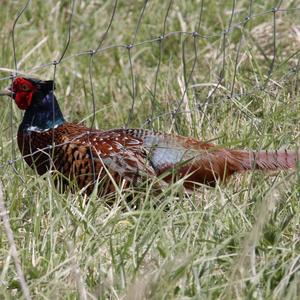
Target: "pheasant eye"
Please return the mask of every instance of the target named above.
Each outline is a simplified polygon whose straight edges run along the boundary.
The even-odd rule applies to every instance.
[[[30,89],[26,84],[21,84],[20,87],[21,90],[26,92],[31,90]]]

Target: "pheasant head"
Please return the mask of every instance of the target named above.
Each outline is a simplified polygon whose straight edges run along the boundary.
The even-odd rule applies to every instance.
[[[44,131],[55,127],[65,122],[57,101],[55,95],[53,94],[54,84],[52,80],[45,81],[32,78],[16,77],[11,86],[0,93],[0,95],[7,95],[14,99],[19,109],[25,110],[24,118],[20,126],[21,130],[33,129],[37,131]]]

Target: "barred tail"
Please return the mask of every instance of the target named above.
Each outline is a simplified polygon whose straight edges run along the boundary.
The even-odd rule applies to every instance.
[[[229,152],[231,152],[233,160],[232,165],[237,167],[236,171],[242,171],[258,169],[259,170],[281,170],[293,168],[296,168],[297,164],[300,159],[300,152],[298,151],[278,150],[280,151],[247,151],[233,150]]]

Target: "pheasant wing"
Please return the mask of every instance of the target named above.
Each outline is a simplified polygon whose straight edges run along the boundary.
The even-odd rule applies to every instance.
[[[143,146],[143,142],[141,139],[126,135],[122,129],[120,130],[114,130],[98,133],[100,132],[92,133],[86,138],[86,142],[91,148],[92,158],[95,164],[104,164],[108,170],[118,174],[120,177],[136,184],[150,177],[155,177],[155,172],[148,159],[147,158],[147,153]]]

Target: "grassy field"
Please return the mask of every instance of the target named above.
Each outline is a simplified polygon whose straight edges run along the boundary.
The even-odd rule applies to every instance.
[[[2,1],[0,13],[0,88],[7,86],[16,62],[20,73],[45,79],[56,79],[56,94],[67,119],[81,121],[99,128],[142,127],[191,136],[227,147],[249,149],[294,149],[300,145],[298,120],[300,113],[299,88],[300,11],[296,1],[283,1],[280,12],[271,9],[278,4],[271,1],[214,1],[119,1],[113,15],[115,1],[76,1],[73,8],[71,1],[46,1],[36,0],[31,2],[17,21],[13,31],[14,22],[27,1]],[[133,200],[140,204],[136,210],[126,203],[124,196],[133,192],[120,189],[116,194],[113,207],[106,206],[106,199],[93,196],[88,200],[80,194],[58,193],[49,174],[38,176],[23,162],[16,145],[16,131],[23,114],[7,98],[0,101],[2,116],[0,124],[1,181],[7,210],[23,272],[32,298],[39,299],[300,299],[300,224],[300,183],[297,171],[281,172],[277,174],[249,173],[233,177],[228,183],[212,188],[202,186],[190,196],[185,194],[180,180],[158,195],[148,187],[133,194]],[[0,238],[0,299],[24,298],[6,234],[1,223]],[[15,40],[15,59],[12,36]]]

